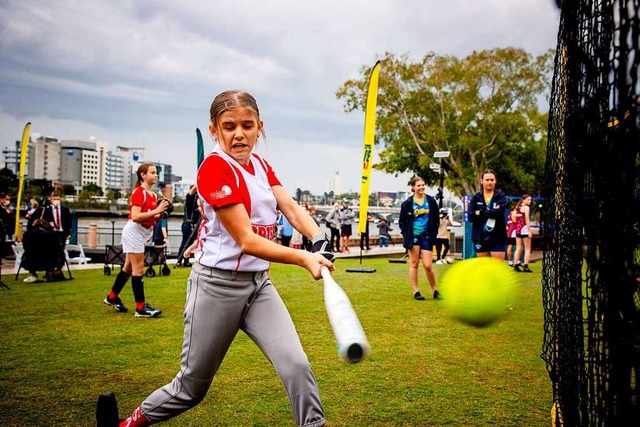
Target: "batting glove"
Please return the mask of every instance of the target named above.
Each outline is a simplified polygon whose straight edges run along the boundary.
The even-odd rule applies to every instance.
[[[334,262],[335,256],[332,251],[332,246],[326,235],[320,234],[315,236],[312,240],[312,244],[311,251],[313,253],[319,253],[331,262]]]

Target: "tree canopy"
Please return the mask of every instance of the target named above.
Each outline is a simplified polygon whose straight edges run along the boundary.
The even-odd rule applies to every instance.
[[[510,194],[539,194],[544,171],[547,131],[548,110],[553,55],[551,51],[536,57],[518,48],[497,48],[492,50],[476,51],[463,58],[429,52],[420,61],[412,62],[407,55],[398,56],[387,52],[381,60],[376,127],[376,145],[384,147],[379,153],[380,162],[373,167],[389,173],[410,172],[425,178],[430,185],[439,185],[439,174],[429,169],[429,165],[438,161],[432,157],[435,151],[450,151],[450,156],[444,160],[445,186],[457,196],[478,192],[481,172],[488,168],[495,170],[498,176],[498,187]],[[347,80],[335,95],[343,101],[345,112],[365,109],[367,88],[371,67],[362,67],[359,80]]]

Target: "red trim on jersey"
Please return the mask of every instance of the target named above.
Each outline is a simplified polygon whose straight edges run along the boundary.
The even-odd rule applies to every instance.
[[[199,194],[203,197],[206,202],[216,210],[222,207],[233,204],[242,203],[250,217],[251,213],[251,198],[245,181],[240,171],[237,166],[230,163],[215,152],[205,158],[198,171],[198,178],[197,182]],[[251,155],[262,166],[266,173],[268,180],[270,186],[281,185],[272,168],[266,161],[256,154]]]

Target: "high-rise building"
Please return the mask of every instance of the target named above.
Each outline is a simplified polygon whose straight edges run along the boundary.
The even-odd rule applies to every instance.
[[[14,147],[7,147],[2,151],[4,159],[4,166],[15,174],[18,175],[20,167],[20,151],[21,141],[15,141]]]
[[[41,137],[29,143],[27,169],[27,177],[34,179],[44,179],[56,182],[60,180],[61,145],[55,137]]]
[[[327,185],[327,192],[333,192],[333,194],[341,194],[341,182],[340,178],[339,173],[337,170],[334,175],[329,178]]]
[[[123,156],[109,151],[107,155],[105,174],[106,180],[106,190],[124,190],[125,175],[124,160]]]
[[[117,146],[117,154],[123,157],[123,185],[126,192],[132,190],[134,185],[137,180],[136,172],[140,164],[144,162],[145,156],[145,147],[133,147]]]

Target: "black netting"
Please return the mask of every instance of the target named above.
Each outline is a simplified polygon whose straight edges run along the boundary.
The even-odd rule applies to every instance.
[[[544,312],[544,331],[543,354],[552,383],[558,418],[567,426],[607,426],[640,425],[640,80],[640,0],[566,0],[559,2],[562,7],[552,92],[546,169],[545,200],[542,213],[546,235],[542,285]]]

